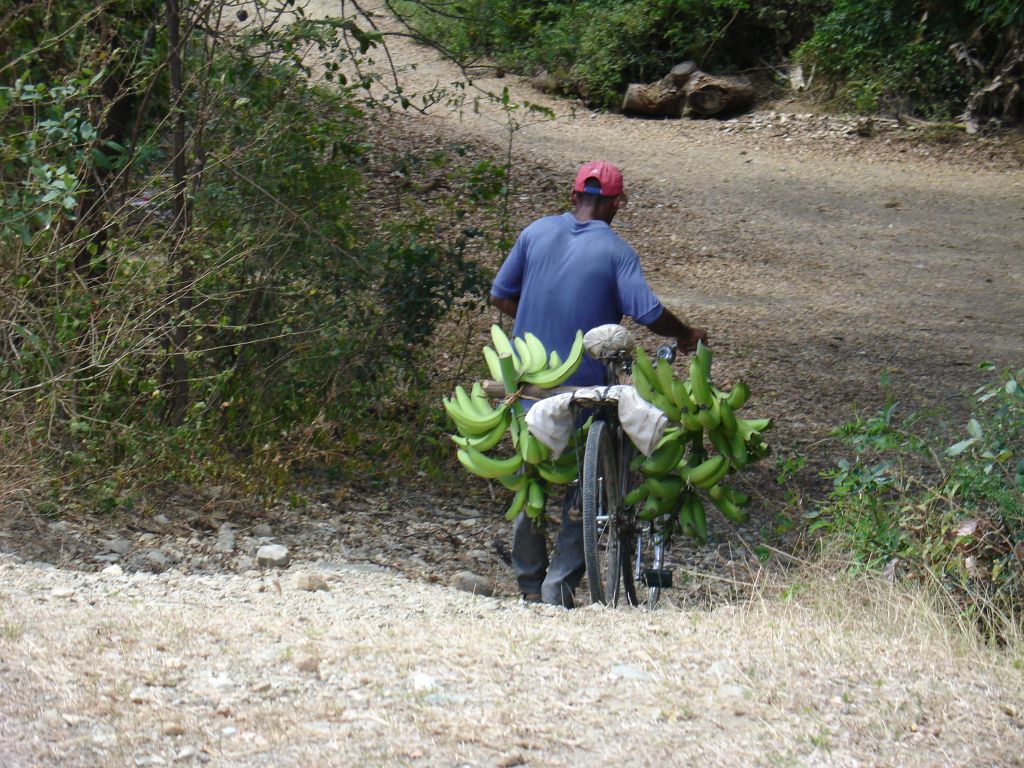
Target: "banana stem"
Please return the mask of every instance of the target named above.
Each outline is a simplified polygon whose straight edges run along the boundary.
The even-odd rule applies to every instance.
[[[501,354],[499,357],[499,365],[502,376],[502,382],[507,394],[511,395],[517,391],[518,387],[518,372],[515,366],[512,356],[509,354]]]

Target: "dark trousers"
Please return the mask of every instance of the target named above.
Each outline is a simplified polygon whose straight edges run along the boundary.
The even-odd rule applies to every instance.
[[[567,491],[562,503],[561,524],[557,538],[553,557],[549,559],[548,554],[546,529],[538,526],[522,512],[514,522],[512,549],[512,563],[516,573],[520,592],[524,594],[540,594],[545,603],[574,607],[573,593],[585,571],[581,517],[578,504],[579,492],[575,487]]]

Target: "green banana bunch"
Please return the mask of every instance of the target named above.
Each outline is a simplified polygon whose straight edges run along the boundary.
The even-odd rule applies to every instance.
[[[443,398],[443,405],[449,416],[463,436],[469,438],[480,438],[486,435],[503,423],[507,427],[509,404],[503,401],[497,408],[493,408],[486,398],[471,397],[462,387],[456,387],[454,398]]]
[[[457,450],[457,457],[461,464],[470,472],[484,478],[495,479],[515,474],[523,463],[523,456],[517,453],[505,459],[496,459],[482,453],[471,447],[465,447]]]
[[[503,382],[508,392],[516,391],[522,383],[529,384],[543,388],[557,387],[574,374],[582,362],[584,354],[583,331],[578,331],[568,357],[563,361],[555,350],[548,352],[539,338],[528,332],[521,337],[509,338],[500,325],[494,324],[490,330],[493,347],[485,346],[483,353],[490,375],[494,380]],[[502,357],[510,359],[510,370],[505,369],[501,364]]]
[[[689,381],[677,378],[667,361],[653,361],[639,348],[633,368],[633,383],[640,396],[664,412],[671,423],[650,456],[636,455],[630,466],[639,480],[623,500],[641,519],[668,518],[678,530],[698,541],[705,541],[708,533],[703,492],[728,520],[738,523],[748,520],[750,497],[720,484],[727,475],[769,454],[770,447],[761,434],[772,426],[769,419],[749,419],[736,415],[751,395],[748,385],[740,380],[726,393],[713,386],[711,375],[712,352],[700,343],[689,363]],[[495,324],[491,329],[492,346],[484,346],[483,355],[491,377],[502,382],[508,396],[492,403],[478,381],[471,387],[456,386],[452,397],[443,399],[444,408],[459,433],[451,436],[457,447],[457,459],[469,472],[497,481],[513,494],[505,516],[512,519],[521,514],[543,523],[546,500],[552,485],[572,483],[578,478],[580,453],[585,445],[590,420],[574,433],[564,454],[554,460],[548,447],[529,433],[517,394],[525,383],[547,388],[561,385],[579,366],[583,357],[583,332],[578,332],[567,360],[562,360],[556,351],[547,351],[538,337],[529,333],[511,339]],[[514,452],[503,459],[487,454],[501,443],[508,431]]]
[[[633,385],[642,398],[664,412],[671,422],[679,422],[684,412],[695,411],[695,407],[683,383],[674,377],[671,366],[667,361],[659,360],[655,366],[642,348],[637,347],[632,372]]]

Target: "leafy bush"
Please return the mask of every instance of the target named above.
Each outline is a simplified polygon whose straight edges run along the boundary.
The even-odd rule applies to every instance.
[[[1010,622],[1024,627],[1024,392],[1021,388],[1024,370],[1006,371],[993,383],[975,392],[977,412],[967,425],[967,437],[946,449],[942,447],[941,436],[925,432],[926,420],[914,414],[897,420],[895,402],[890,402],[877,416],[841,426],[835,433],[855,452],[829,473],[834,485],[828,504],[812,515],[811,530],[822,533],[822,541],[838,545],[850,552],[859,568],[887,569],[892,576],[903,575],[923,581],[934,580],[964,614],[991,634],[1000,634]]]
[[[22,76],[0,84],[0,192],[5,202],[0,219],[0,418],[24,431],[0,441],[0,475],[18,464],[27,444],[46,458],[58,497],[69,484],[86,488],[101,509],[128,503],[132,488],[155,478],[204,479],[227,472],[265,485],[282,480],[290,467],[349,442],[359,420],[386,416],[398,392],[413,400],[424,342],[448,308],[483,295],[487,276],[465,254],[469,238],[453,209],[426,212],[412,205],[398,206],[389,218],[367,205],[368,166],[364,119],[352,86],[320,84],[301,56],[312,45],[341,58],[349,28],[332,21],[258,25],[206,34],[221,14],[217,3],[203,5],[184,59],[185,72],[197,74],[174,104],[166,79],[168,41],[150,3],[125,1],[56,16],[57,27],[41,26],[33,46],[5,40],[3,47],[26,51],[15,63]],[[149,42],[111,51],[111,41],[90,30],[129,28]],[[184,114],[185,176],[173,164],[175,115]],[[131,107],[129,129],[119,142],[108,138],[118,105]],[[129,14],[139,25],[86,23],[97,15]],[[489,190],[496,174],[482,168],[474,189]],[[89,66],[106,58],[109,73],[98,76]]]
[[[949,45],[967,35],[969,20],[961,2],[937,5],[916,0],[837,0],[828,14],[818,21],[812,38],[798,50],[798,58],[815,67],[819,81],[828,82],[828,93],[840,106],[863,112],[883,110],[908,112],[923,111],[946,117],[962,108],[969,89],[948,52]]]
[[[431,5],[407,0],[393,3],[427,38],[441,42],[445,49],[468,64],[485,55],[506,67],[529,75],[545,69],[569,92],[584,97],[588,102],[617,108],[626,83],[655,81],[680,61],[691,59],[711,69],[733,70],[764,67],[767,61],[777,61],[810,33],[814,16],[829,5],[823,0],[790,0],[781,3],[753,0],[581,0],[571,3],[556,3],[539,0],[467,0],[439,11]]]

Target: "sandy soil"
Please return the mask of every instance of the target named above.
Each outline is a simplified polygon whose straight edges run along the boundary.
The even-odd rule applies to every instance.
[[[669,606],[655,612],[553,609],[467,595],[363,563],[367,526],[385,502],[351,513],[343,498],[272,531],[279,540],[300,523],[316,530],[317,547],[296,549],[296,562],[280,574],[238,564],[191,574],[174,557],[167,572],[83,573],[0,555],[0,765],[480,765],[674,764],[836,766],[1022,765],[1024,740],[1022,663],[1018,653],[980,649],[941,622],[925,604],[875,585],[836,585],[809,575],[785,590],[755,585],[749,603]],[[520,224],[557,207],[579,161],[601,156],[622,165],[632,200],[615,225],[638,249],[652,284],[670,307],[711,331],[719,380],[747,379],[755,389],[749,410],[777,419],[773,442],[781,456],[814,451],[808,477],[831,460],[824,440],[830,427],[883,401],[882,373],[905,409],[936,405],[955,425],[967,416],[966,393],[985,379],[976,363],[1020,364],[1024,310],[1024,173],[1017,145],[993,139],[930,145],[896,129],[865,136],[803,117],[800,104],[776,104],[734,121],[641,121],[591,112],[510,78],[477,80],[475,86],[548,106],[558,115],[512,131],[514,199]],[[507,582],[510,573],[486,547],[502,525],[452,497],[436,507],[458,511],[459,529],[442,537],[419,499],[401,525],[410,545],[447,537],[449,562],[422,559],[408,571],[443,582],[454,567],[471,566]],[[477,108],[398,117],[403,130],[431,142],[472,141],[503,150],[510,136],[502,110],[485,102]],[[409,90],[450,83],[457,72],[398,37],[390,47]],[[48,537],[59,565],[67,542],[43,521],[30,521],[0,543],[32,560],[31,539]],[[204,539],[193,532],[133,534],[132,552],[173,540],[179,549],[213,547],[216,518]],[[326,579],[328,591],[297,589],[297,571],[312,571]],[[765,466],[750,480],[770,501],[772,468]]]

